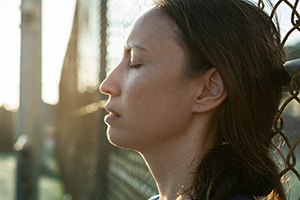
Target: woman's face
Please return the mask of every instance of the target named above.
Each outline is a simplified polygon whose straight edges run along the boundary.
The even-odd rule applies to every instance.
[[[108,125],[107,135],[110,142],[121,147],[142,151],[148,148],[154,148],[180,138],[190,127],[191,112],[193,96],[192,89],[192,81],[188,79],[183,75],[182,71],[186,61],[184,51],[175,39],[176,35],[173,30],[171,20],[159,11],[152,10],[138,19],[133,26],[127,37],[121,61],[106,79],[102,83],[100,87],[101,92],[109,95],[109,99],[106,105],[106,109],[110,114],[105,117],[105,121]]]

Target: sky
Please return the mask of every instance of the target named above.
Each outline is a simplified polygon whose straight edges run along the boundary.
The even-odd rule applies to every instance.
[[[63,61],[70,34],[73,20],[76,0],[43,0],[42,7],[42,60],[42,100],[46,103],[51,104],[55,104],[59,101],[58,96],[58,88]],[[0,0],[0,23],[1,27],[0,36],[0,106],[4,106],[6,109],[15,111],[18,107],[19,89],[20,45],[20,8],[21,0]],[[282,35],[285,35],[287,31],[291,28],[290,17],[291,12],[288,7],[283,4],[280,8],[278,13],[282,31]],[[300,42],[300,32],[294,32],[289,38],[287,45],[295,44]],[[292,0],[289,2],[293,2],[296,0]]]
[[[61,70],[63,63],[64,58],[72,28],[73,20],[75,9],[76,0],[42,0],[43,17],[42,26],[42,45],[43,43],[42,50],[42,98],[44,102],[51,104],[56,104],[58,101],[58,89],[60,77]]]
[[[20,0],[9,0],[11,1],[0,0],[0,23],[1,27],[0,36],[0,105],[5,103],[5,107],[9,109],[16,108],[17,104],[18,97],[19,77],[19,59],[20,54],[19,50],[20,44],[20,35],[19,31],[20,19],[20,11],[19,13]]]
[[[43,0],[42,5],[42,86],[42,98],[44,102],[51,104],[56,104],[58,101],[58,88],[61,69],[66,49],[71,31],[75,7],[76,0]],[[18,100],[19,96],[20,48],[20,10],[21,0],[0,0],[0,23],[1,27],[0,36],[0,106],[4,106],[8,110],[16,110],[19,104]]]

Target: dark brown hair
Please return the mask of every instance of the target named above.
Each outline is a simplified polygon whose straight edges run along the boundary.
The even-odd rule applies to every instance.
[[[286,199],[277,166],[272,159],[271,149],[274,132],[272,128],[281,97],[281,75],[285,58],[284,53],[280,48],[280,36],[277,22],[276,26],[266,13],[249,2],[241,0],[158,0],[155,7],[161,10],[173,20],[177,27],[173,29],[178,33],[178,40],[186,52],[188,64],[184,72],[188,77],[200,76],[204,72],[210,68],[215,67],[221,76],[228,94],[228,97],[218,109],[211,121],[215,131],[215,144],[202,159],[196,170],[192,187],[188,190],[193,199],[203,199],[216,200],[225,199],[238,194],[247,194],[257,197],[269,197],[273,199]]]

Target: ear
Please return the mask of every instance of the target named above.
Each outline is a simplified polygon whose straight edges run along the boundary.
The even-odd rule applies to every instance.
[[[227,93],[225,89],[224,84],[218,72],[215,68],[211,68],[203,74],[200,78],[201,83],[202,87],[199,87],[195,99],[195,103],[192,109],[193,112],[198,113],[202,113],[210,111],[222,104],[222,103],[227,97]]]

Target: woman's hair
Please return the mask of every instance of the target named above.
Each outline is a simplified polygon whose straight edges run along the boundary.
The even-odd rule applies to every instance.
[[[211,121],[211,126],[215,129],[214,147],[205,154],[196,170],[192,186],[186,193],[190,194],[193,199],[203,199],[216,200],[225,199],[238,194],[248,194],[257,197],[268,197],[274,199],[286,199],[277,166],[271,157],[272,139],[275,133],[272,128],[281,97],[281,75],[285,58],[284,52],[280,47],[280,36],[278,22],[274,24],[266,13],[251,3],[243,0],[157,0],[155,6],[171,18],[176,25],[174,29],[178,36],[178,41],[186,52],[187,62],[184,72],[190,78],[201,76],[207,70],[213,67],[217,69],[224,83],[228,97],[215,112]]]

